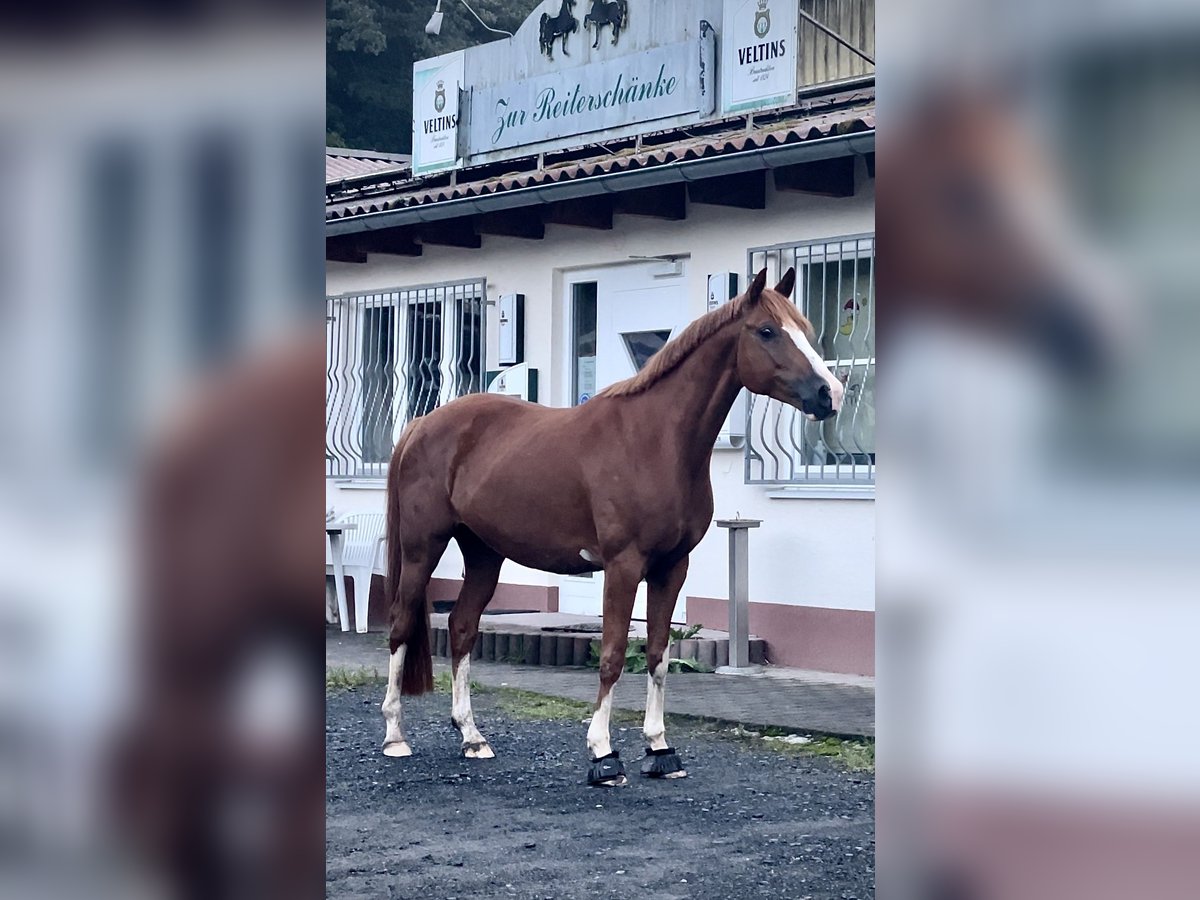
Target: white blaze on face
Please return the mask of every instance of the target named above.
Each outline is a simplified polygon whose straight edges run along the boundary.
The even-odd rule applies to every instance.
[[[844,387],[841,382],[829,369],[821,357],[812,346],[803,332],[799,327],[793,324],[783,324],[783,329],[807,359],[815,372],[826,381],[830,389],[833,409],[836,413],[841,408],[844,392]]]
[[[587,734],[587,743],[592,759],[598,759],[611,753],[611,748],[609,724],[611,711],[612,698],[610,689],[600,702],[592,717]]]
[[[664,657],[652,673],[648,674],[646,709],[643,730],[644,736],[650,749],[657,750],[665,749],[668,745],[665,739],[664,710],[665,704],[665,681],[670,661]]]

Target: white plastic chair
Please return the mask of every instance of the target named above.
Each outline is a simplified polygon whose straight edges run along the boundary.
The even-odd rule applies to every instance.
[[[345,533],[343,548],[343,568],[346,576],[354,581],[354,609],[355,630],[360,633],[366,633],[368,624],[368,608],[371,584],[373,574],[386,575],[385,543],[385,514],[354,514],[343,517],[342,521],[356,523],[357,529]],[[332,562],[327,558],[326,574],[332,575]]]

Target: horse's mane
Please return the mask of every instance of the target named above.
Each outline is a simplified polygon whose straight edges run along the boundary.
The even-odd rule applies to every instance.
[[[658,351],[636,375],[613,384],[601,391],[598,396],[620,397],[638,394],[648,389],[676,368],[703,343],[719,330],[742,315],[748,296],[744,293],[690,323],[680,334]],[[764,289],[758,299],[770,315],[782,324],[792,323],[810,332],[810,327],[793,303],[781,294],[771,289]]]

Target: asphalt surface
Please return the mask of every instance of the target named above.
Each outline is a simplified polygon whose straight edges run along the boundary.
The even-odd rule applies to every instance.
[[[415,752],[409,759],[391,759],[381,755],[380,687],[336,691],[327,695],[327,896],[341,898],[452,900],[486,897],[547,898],[686,898],[690,900],[864,898],[874,897],[874,786],[872,773],[848,771],[838,760],[784,754],[717,733],[699,724],[668,720],[668,738],[682,756],[690,777],[672,781],[643,779],[636,774],[643,749],[638,724],[615,722],[614,740],[631,778],[628,788],[598,788],[586,786],[585,726],[577,721],[531,721],[508,716],[495,693],[478,694],[474,703],[477,722],[497,753],[496,760],[461,759],[458,734],[449,721],[449,697],[443,693],[405,699],[405,730]]]

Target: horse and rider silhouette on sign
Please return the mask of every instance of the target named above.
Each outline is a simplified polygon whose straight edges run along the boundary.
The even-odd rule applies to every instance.
[[[572,12],[577,0],[561,0],[558,13],[552,17],[548,12],[541,15],[539,30],[539,48],[552,61],[555,41],[561,39],[561,50],[564,56],[570,55],[567,49],[567,36],[579,30],[579,23]],[[583,25],[594,29],[595,37],[591,48],[598,49],[603,26],[611,26],[612,32],[611,44],[616,45],[622,30],[628,25],[628,0],[593,0],[589,12],[585,15]]]

